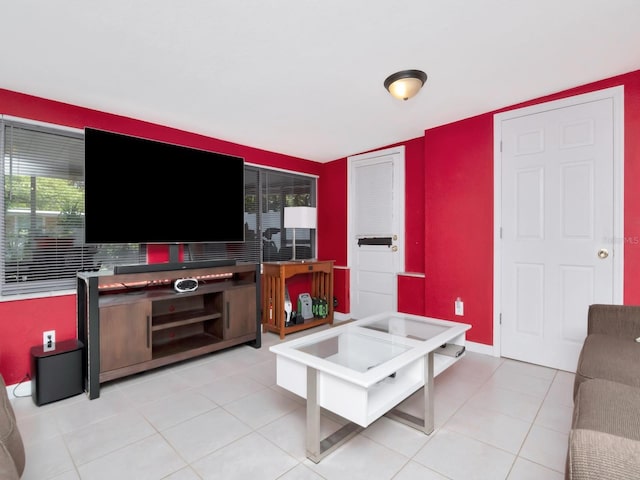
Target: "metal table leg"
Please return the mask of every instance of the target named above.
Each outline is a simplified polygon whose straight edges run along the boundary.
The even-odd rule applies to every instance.
[[[424,416],[420,418],[394,408],[385,414],[387,417],[422,431],[426,434],[431,434],[434,429],[434,389],[433,385],[434,379],[434,372],[433,368],[434,352],[429,352],[424,358],[424,394],[423,398]]]
[[[316,463],[350,439],[362,430],[363,428],[352,422],[347,423],[338,430],[324,439],[320,440],[320,423],[321,411],[319,403],[318,378],[318,374],[317,370],[307,365],[307,390],[306,447],[307,458]]]

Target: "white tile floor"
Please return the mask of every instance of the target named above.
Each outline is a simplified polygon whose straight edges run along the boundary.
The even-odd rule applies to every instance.
[[[243,346],[102,385],[100,398],[90,401],[84,394],[37,408],[29,398],[15,398],[13,404],[26,447],[27,466],[22,480],[106,480],[147,479],[193,480],[197,479],[298,480],[369,480],[454,479],[562,480],[572,409],[573,374],[524,363],[468,352],[463,359],[435,379],[435,431],[429,436],[384,416],[316,465],[305,457],[305,401],[276,386],[275,357],[267,348],[280,340],[276,334],[265,333],[261,350]],[[328,435],[340,425],[328,415],[323,418],[322,435]],[[417,415],[421,398],[414,396],[404,402],[404,409]],[[286,340],[318,330],[316,329],[288,336]]]

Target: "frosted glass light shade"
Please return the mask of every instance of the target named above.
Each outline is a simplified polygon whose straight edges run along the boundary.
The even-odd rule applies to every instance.
[[[423,72],[419,70],[404,70],[391,75],[385,80],[384,85],[387,90],[396,98],[406,100],[416,95],[420,90],[426,81],[427,75]]]

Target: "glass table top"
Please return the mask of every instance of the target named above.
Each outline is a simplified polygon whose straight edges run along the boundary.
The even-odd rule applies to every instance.
[[[441,323],[431,322],[424,320],[416,320],[408,317],[400,316],[390,316],[369,322],[362,323],[360,327],[383,332],[402,337],[426,341],[442,333],[451,328],[449,325],[442,325]]]
[[[400,344],[389,339],[382,339],[347,331],[315,342],[298,346],[294,349],[350,369],[359,372],[365,372],[408,351],[411,347],[404,344]]]

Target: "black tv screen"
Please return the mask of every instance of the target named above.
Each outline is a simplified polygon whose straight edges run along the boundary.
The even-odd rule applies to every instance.
[[[159,243],[166,244],[208,242],[244,242],[244,158],[207,151],[96,129],[85,128],[85,242],[91,244],[134,243]]]

